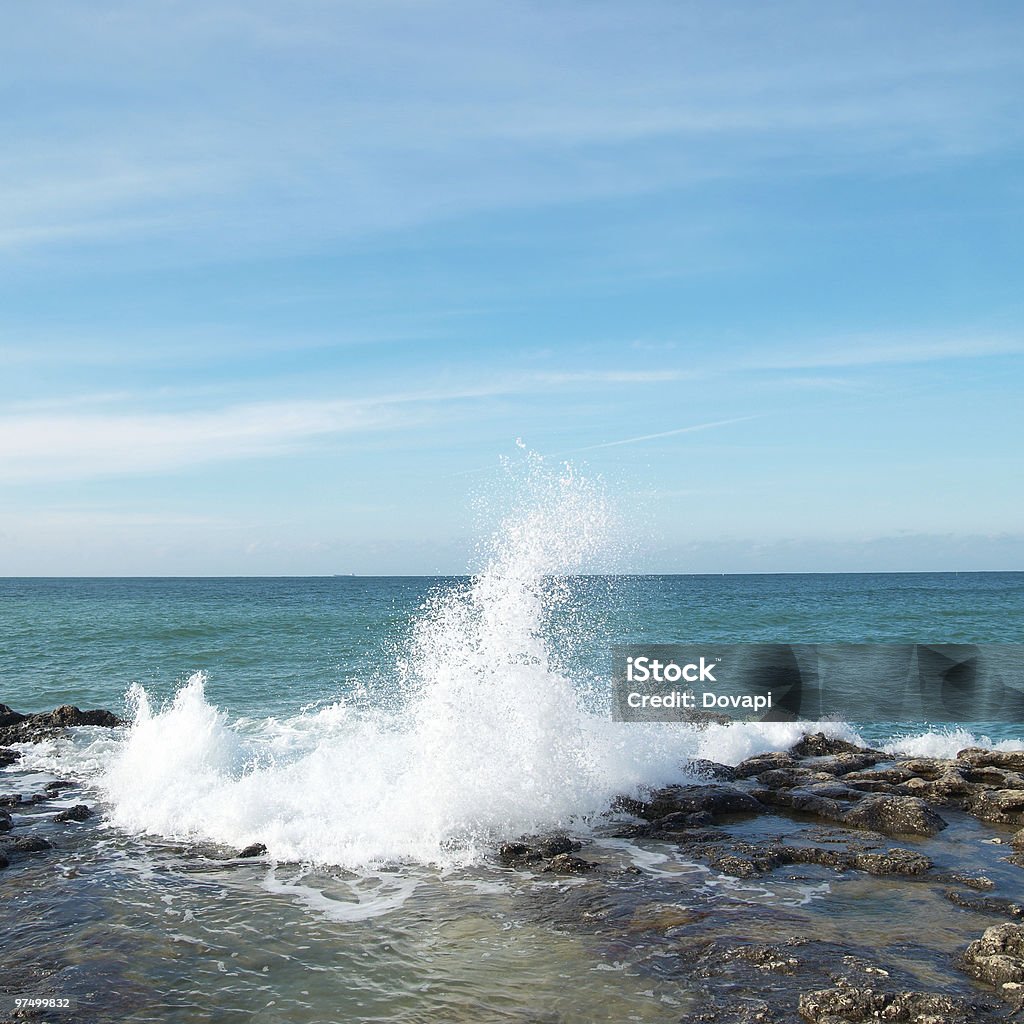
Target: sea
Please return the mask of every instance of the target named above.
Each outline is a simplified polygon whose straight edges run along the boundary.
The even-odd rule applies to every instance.
[[[617,797],[687,778],[695,757],[728,763],[794,743],[809,726],[786,721],[741,725],[613,722],[607,704],[612,649],[616,644],[719,641],[1024,644],[1024,572],[637,576],[587,572],[591,553],[604,543],[593,495],[564,480],[549,495],[503,519],[484,543],[480,568],[465,577],[0,579],[0,701],[26,713],[68,704],[112,709],[131,723],[122,729],[72,729],[67,737],[19,747],[23,759],[0,773],[0,791],[32,793],[56,778],[74,781],[62,799],[15,812],[15,828],[50,838],[55,849],[0,871],[3,986],[76,1000],[75,1021],[507,1022],[669,1021],[687,1013],[687,988],[677,975],[652,970],[639,932],[632,946],[583,924],[589,911],[565,901],[587,880],[512,871],[494,859],[497,844],[524,835],[570,832],[611,879],[602,899],[627,901],[632,871],[659,880],[658,907],[741,901],[800,919],[809,932],[841,929],[842,914],[864,915],[863,897],[835,882],[772,882],[740,889],[664,844],[615,839]],[[944,757],[972,744],[1024,749],[1024,723],[824,723],[812,727],[889,749]],[[96,812],[82,824],[53,824],[54,808],[80,802]],[[888,941],[891,909],[878,916],[878,942]],[[240,861],[236,852],[259,842],[267,855]]]

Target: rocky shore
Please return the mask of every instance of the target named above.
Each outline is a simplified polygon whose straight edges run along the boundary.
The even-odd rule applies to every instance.
[[[1024,1016],[1024,872],[999,884],[977,870],[976,842],[998,850],[997,860],[1011,868],[1024,869],[1024,753],[967,748],[952,758],[901,757],[813,733],[788,750],[759,755],[734,766],[701,761],[692,765],[695,781],[620,800],[617,807],[632,818],[613,834],[640,843],[653,840],[668,844],[719,875],[745,880],[796,877],[786,871],[811,865],[845,877],[858,873],[905,885],[938,884],[951,904],[997,921],[947,961],[950,982],[941,992],[910,989],[913,981],[851,935],[848,944],[829,943],[810,935],[787,935],[782,942],[753,942],[751,934],[774,930],[749,918],[745,929],[728,927],[722,913],[687,913],[666,905],[650,916],[650,931],[658,933],[657,957],[667,950],[687,965],[689,979],[706,993],[706,1005],[681,1019],[735,1024],[804,1021],[819,1024],[897,1021],[913,1024],[959,1024]],[[506,843],[498,850],[498,862],[514,869],[598,876],[602,865],[587,860],[581,843],[565,836]],[[963,862],[939,867],[929,853],[929,844],[965,817],[996,827],[984,838],[946,843],[944,861],[952,850]],[[760,837],[745,837],[752,821]],[[982,984],[964,985],[965,976]]]
[[[496,848],[495,867],[521,879],[525,911],[557,928],[585,933],[616,957],[627,955],[651,976],[679,978],[691,1002],[670,1019],[705,1024],[855,1024],[872,1021],[954,1024],[1024,1018],[1024,753],[967,748],[952,758],[902,757],[817,734],[804,736],[792,749],[759,755],[734,766],[705,761],[690,766],[694,781],[619,800],[603,834],[609,843],[675,851],[686,862],[702,866],[706,877],[753,885],[778,881],[862,880],[883,887],[884,895],[939,891],[949,913],[963,914],[964,941],[929,965],[933,985],[874,947],[868,935],[796,931],[796,915],[744,899],[683,905],[668,882],[636,865],[611,864],[593,835],[525,836]],[[44,714],[23,715],[0,703],[0,766],[10,766],[0,783],[0,881],[17,886],[18,864],[59,850],[62,833],[47,825],[49,839],[28,833],[41,805],[60,803],[45,819],[67,829],[88,828],[95,809],[79,801],[75,783],[57,778],[30,792],[14,791],[20,752],[10,746],[38,741],[75,726],[115,727],[124,724],[109,711],[62,707]],[[264,846],[225,852],[240,864],[268,855]],[[531,887],[531,878],[553,883]]]

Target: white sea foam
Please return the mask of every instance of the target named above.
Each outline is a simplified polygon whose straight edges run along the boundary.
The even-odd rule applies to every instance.
[[[567,672],[550,628],[553,612],[569,622],[567,575],[587,569],[609,539],[613,520],[601,489],[566,468],[553,472],[532,457],[523,500],[504,517],[490,540],[483,567],[467,584],[439,594],[423,609],[405,657],[396,663],[391,683],[399,698],[390,707],[342,703],[284,720],[230,722],[207,698],[205,675],[193,675],[167,707],[155,709],[141,687],[130,692],[135,718],[123,744],[102,752],[105,766],[99,779],[113,825],[133,832],[213,841],[236,847],[263,842],[274,859],[367,868],[397,859],[451,865],[473,861],[497,839],[558,827],[585,828],[587,818],[607,810],[615,796],[685,778],[688,761],[701,757],[732,764],[759,752],[791,746],[808,726],[778,723],[695,729],[677,724],[622,724],[587,706]],[[856,733],[834,722],[820,728],[856,741]]]

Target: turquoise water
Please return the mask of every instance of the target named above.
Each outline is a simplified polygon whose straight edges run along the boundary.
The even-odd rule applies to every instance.
[[[306,705],[338,700],[362,680],[386,687],[418,613],[430,594],[460,585],[461,580],[417,577],[136,579],[0,579],[0,700],[22,711],[44,710],[63,703],[121,709],[127,686],[136,681],[161,698],[169,697],[190,674],[201,669],[209,676],[208,692],[218,705],[239,716],[293,715]],[[555,613],[549,626],[581,678],[607,672],[610,645],[625,642],[669,643],[707,640],[799,642],[1024,642],[1024,573],[919,573],[605,577],[574,579],[572,599]]]
[[[703,1006],[671,939],[633,925],[651,916],[707,915],[706,934],[718,935],[739,912],[746,940],[779,941],[796,932],[841,944],[853,933],[932,987],[943,983],[949,957],[976,935],[977,926],[943,898],[941,884],[899,889],[865,876],[774,877],[752,887],[707,872],[670,843],[617,840],[614,796],[684,778],[694,756],[728,761],[791,745],[802,730],[789,722],[712,727],[623,725],[578,704],[577,694],[606,683],[613,643],[712,641],[1024,642],[1024,573],[551,578],[530,542],[498,555],[477,580],[404,578],[0,580],[0,701],[27,712],[69,703],[133,711],[131,730],[78,729],[62,740],[23,747],[23,759],[0,772],[4,791],[34,793],[53,777],[73,780],[60,802],[89,804],[97,812],[83,824],[56,824],[53,801],[16,808],[14,833],[47,837],[55,849],[27,856],[0,874],[7,914],[0,930],[6,984],[26,995],[71,996],[80,1002],[75,1021],[292,1022],[519,1023],[672,1022]],[[499,840],[556,828],[571,831],[601,870],[591,881],[510,871],[494,863]],[[963,868],[963,828],[971,832],[971,868],[1015,885],[983,827],[961,821],[945,866]],[[922,752],[949,753],[974,741],[981,728],[936,734],[924,723],[903,729]],[[1024,725],[1005,723],[986,731],[993,740],[1020,741]],[[236,860],[233,854],[253,841],[266,844],[265,860]]]

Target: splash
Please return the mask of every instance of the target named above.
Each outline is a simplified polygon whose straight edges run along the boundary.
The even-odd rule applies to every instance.
[[[520,496],[501,518],[484,549],[483,567],[469,582],[436,595],[422,610],[405,656],[377,700],[338,704],[284,721],[231,722],[207,700],[205,675],[193,675],[167,708],[154,710],[141,687],[132,691],[135,723],[101,779],[113,824],[129,831],[242,846],[261,841],[276,859],[360,868],[407,860],[450,866],[475,861],[498,839],[559,827],[583,828],[619,795],[683,777],[691,757],[733,760],[796,741],[802,729],[772,725],[699,731],[680,726],[622,724],[589,707],[564,655],[587,609],[572,609],[571,575],[587,570],[613,540],[615,521],[602,487],[564,466],[551,470],[536,456],[528,456]]]

